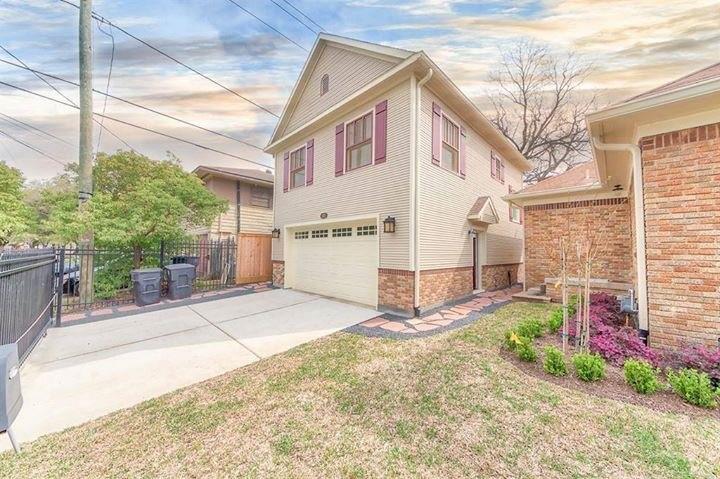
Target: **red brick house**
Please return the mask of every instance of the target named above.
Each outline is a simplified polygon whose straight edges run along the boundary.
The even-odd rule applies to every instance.
[[[557,238],[568,225],[568,217],[589,227],[603,243],[602,254],[594,271],[593,287],[619,293],[633,287],[637,298],[639,330],[647,335],[652,346],[677,347],[684,343],[702,342],[711,345],[718,343],[720,336],[720,63],[696,72],[620,103],[588,115],[587,126],[593,145],[593,160],[506,197],[510,201],[524,208],[526,289],[546,285],[549,295],[557,297],[553,279],[558,269],[552,251],[557,248]]]

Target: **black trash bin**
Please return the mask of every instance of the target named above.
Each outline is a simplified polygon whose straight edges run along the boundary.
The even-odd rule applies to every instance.
[[[168,282],[168,297],[173,300],[187,298],[191,296],[193,283],[196,277],[195,265],[188,263],[178,263],[165,266]]]
[[[172,264],[191,264],[197,267],[199,260],[199,256],[181,255],[171,257]]]
[[[146,268],[131,270],[131,278],[133,282],[133,291],[136,305],[143,306],[158,303],[160,300],[160,287],[162,275],[162,270],[159,268]]]

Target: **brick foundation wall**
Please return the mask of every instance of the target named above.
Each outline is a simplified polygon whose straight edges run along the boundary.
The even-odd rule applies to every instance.
[[[473,267],[458,267],[456,268],[447,268],[432,270],[425,270],[420,272],[420,307],[425,308],[432,307],[454,299],[469,295],[473,290]]]
[[[720,170],[720,124],[713,124],[641,139],[644,187],[650,341],[653,346],[677,347],[686,342],[702,342],[716,346],[720,333]]]
[[[412,313],[414,305],[414,271],[379,268],[378,273],[378,304],[380,308],[384,308]]]
[[[518,283],[518,277],[520,264],[505,264],[503,265],[484,265],[481,269],[481,284],[483,289],[487,291],[497,290],[511,286]]]
[[[529,288],[538,286],[543,283],[546,277],[558,277],[559,270],[558,237],[570,229],[570,241],[573,240],[571,227],[581,232],[588,230],[597,232],[596,238],[603,244],[603,248],[595,262],[593,277],[623,283],[633,283],[633,263],[634,245],[632,237],[631,209],[627,198],[613,198],[528,206],[524,207],[525,239],[525,286]],[[569,266],[571,271],[576,271],[578,265],[573,251],[570,256]]]
[[[283,287],[284,285],[285,263],[282,261],[272,260],[272,284],[277,287]]]

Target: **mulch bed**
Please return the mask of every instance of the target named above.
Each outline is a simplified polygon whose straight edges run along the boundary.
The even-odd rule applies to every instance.
[[[623,369],[607,364],[606,369],[606,376],[603,380],[596,382],[586,382],[574,377],[570,355],[565,359],[568,366],[568,375],[563,377],[556,377],[545,372],[543,368],[543,350],[546,346],[551,345],[562,348],[560,340],[553,336],[538,338],[535,342],[535,346],[539,353],[536,363],[523,362],[513,352],[501,347],[501,356],[510,362],[523,372],[539,379],[570,389],[579,391],[597,396],[646,407],[657,411],[683,414],[694,417],[708,417],[720,420],[720,408],[708,409],[691,405],[683,401],[680,397],[669,391],[659,391],[650,395],[644,395],[637,393],[625,383]],[[571,345],[568,350],[571,354],[575,350]]]

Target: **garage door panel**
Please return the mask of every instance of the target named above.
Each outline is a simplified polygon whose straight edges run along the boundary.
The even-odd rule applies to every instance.
[[[368,222],[361,223],[311,226],[289,232],[290,244],[288,271],[289,286],[301,290],[376,306],[377,298],[378,240],[377,235],[365,236],[357,236],[357,226],[372,224]],[[294,231],[306,231],[310,232],[314,230],[328,230],[328,237],[295,239]],[[332,237],[332,228],[352,228],[352,236]]]

